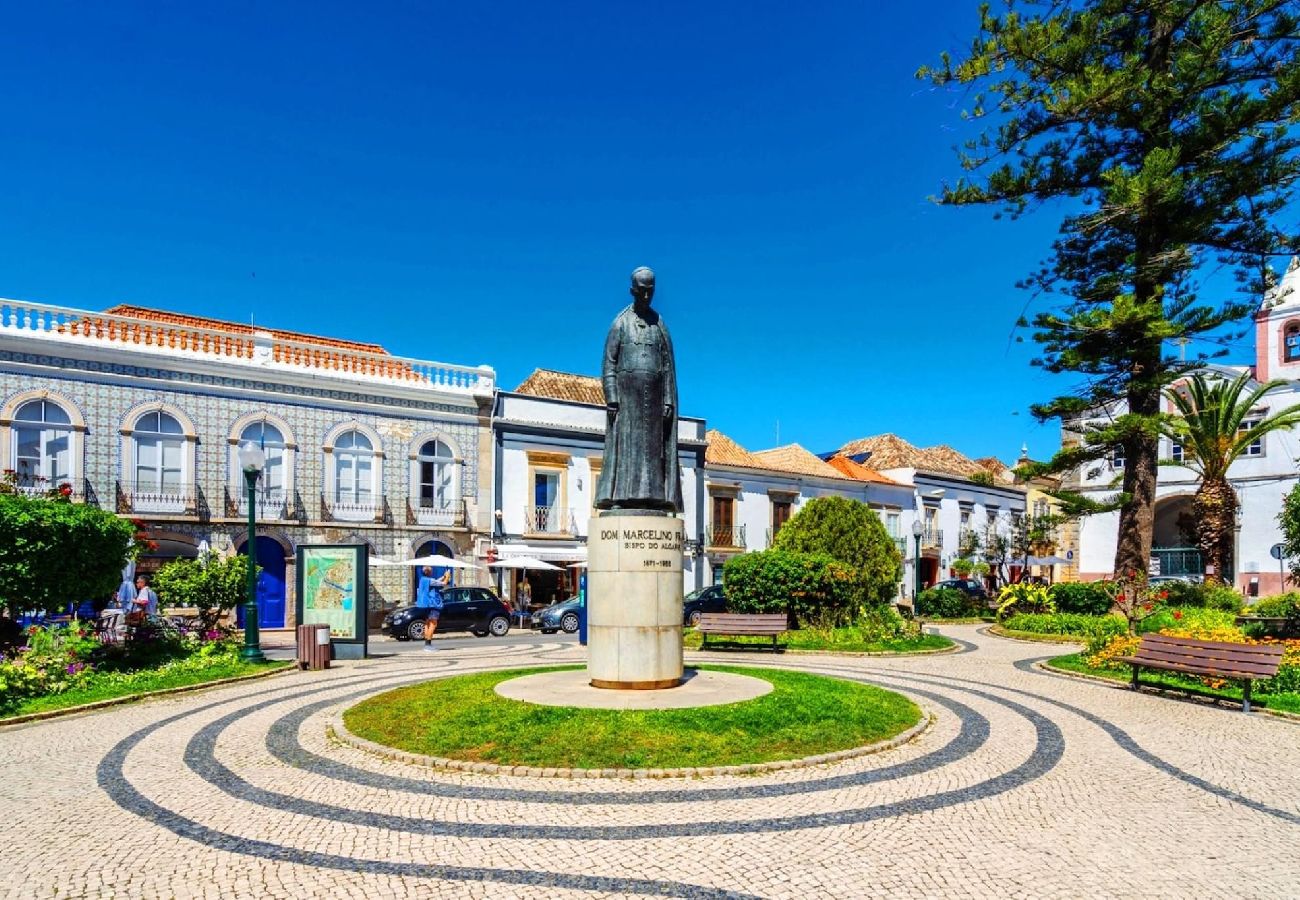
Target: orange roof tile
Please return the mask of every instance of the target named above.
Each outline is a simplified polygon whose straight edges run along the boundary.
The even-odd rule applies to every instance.
[[[732,439],[716,429],[711,429],[706,434],[706,465],[728,465],[759,469],[767,468],[756,455],[746,450]]]
[[[913,468],[924,471],[967,478],[986,469],[949,446],[942,445],[921,449],[892,433],[849,441],[836,452],[844,456],[852,456],[864,453],[869,454],[867,461],[872,468],[883,470],[897,468]]]
[[[515,393],[600,406],[605,406],[605,401],[602,384],[599,378],[538,368],[515,389]]]
[[[826,461],[828,465],[834,468],[845,476],[858,480],[867,482],[903,486],[903,483],[887,477],[873,469],[858,463],[846,456],[838,455]]]
[[[842,479],[847,476],[828,464],[812,453],[796,443],[763,451],[755,451],[752,455],[760,460],[764,467],[790,473]]]
[[[186,327],[200,328],[236,334],[250,335],[255,331],[266,331],[281,339],[343,349],[347,349],[388,355],[386,349],[380,345],[319,336],[271,328],[260,328],[251,325],[124,304],[120,304],[105,310],[105,314]]]

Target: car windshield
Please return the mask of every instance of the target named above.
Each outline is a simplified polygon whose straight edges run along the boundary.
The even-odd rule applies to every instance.
[[[705,587],[703,588],[699,588],[688,593],[683,599],[686,602],[700,598],[710,588]]]

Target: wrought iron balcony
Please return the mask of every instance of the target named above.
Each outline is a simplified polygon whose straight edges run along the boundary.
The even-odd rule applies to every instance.
[[[407,524],[434,527],[464,527],[467,518],[463,501],[442,502],[427,498],[407,498]]]
[[[535,535],[569,535],[573,533],[572,518],[572,510],[553,506],[525,506],[525,533]]]
[[[122,513],[136,513],[166,515],[197,515],[197,492],[194,484],[165,484],[152,481],[117,482],[117,512]]]
[[[295,518],[290,494],[282,489],[259,489],[255,491],[256,518],[260,520],[283,520]],[[226,516],[245,518],[248,513],[248,500],[246,488],[242,485],[236,486],[227,485],[226,490]]]
[[[923,532],[922,536],[921,545],[923,550],[938,550],[942,548],[943,542],[943,533],[942,529],[927,526]]]
[[[322,496],[322,518],[327,521],[337,521],[360,522],[382,521],[384,506],[382,499],[364,502],[331,500]]]
[[[708,547],[723,548],[733,548],[744,549],[746,545],[745,525],[711,525],[706,529],[707,543]]]
[[[1201,552],[1198,548],[1177,547],[1173,548],[1153,548],[1151,552],[1151,561],[1150,574],[1166,576],[1203,576],[1204,570]]]
[[[73,502],[84,502],[87,495],[86,483],[80,479],[49,479],[39,475],[32,475],[19,471],[9,477],[8,481],[4,483],[3,490],[30,497],[65,497]]]

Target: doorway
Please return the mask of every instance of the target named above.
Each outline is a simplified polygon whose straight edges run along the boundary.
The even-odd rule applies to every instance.
[[[256,596],[258,611],[259,628],[284,628],[286,619],[286,557],[284,548],[274,538],[258,535],[255,540],[256,563],[260,568],[256,583]],[[244,619],[244,606],[236,607],[236,624],[242,628]],[[247,548],[246,543],[239,553],[246,556]]]
[[[455,553],[446,543],[436,540],[430,540],[420,545],[415,555],[417,557],[440,555],[450,558],[455,558]],[[411,596],[413,604],[417,598],[419,578],[422,573],[422,568],[413,568],[413,576],[411,582]],[[436,579],[441,578],[444,573],[450,571],[452,576],[448,585],[454,585],[456,581],[456,570],[445,567],[434,567],[432,576]]]

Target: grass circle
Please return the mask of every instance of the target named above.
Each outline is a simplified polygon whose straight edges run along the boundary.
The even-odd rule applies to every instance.
[[[516,669],[456,676],[392,690],[364,700],[343,712],[344,727],[359,737],[407,752],[470,762],[485,762],[505,766],[583,769],[665,769],[743,765],[780,761],[846,750],[889,739],[920,722],[921,710],[904,696],[870,685],[793,671],[709,665],[697,668],[746,675],[771,682],[773,690],[762,697],[739,703],[689,709],[627,711],[541,706],[504,698],[494,693],[495,684],[514,677],[581,666]]]

